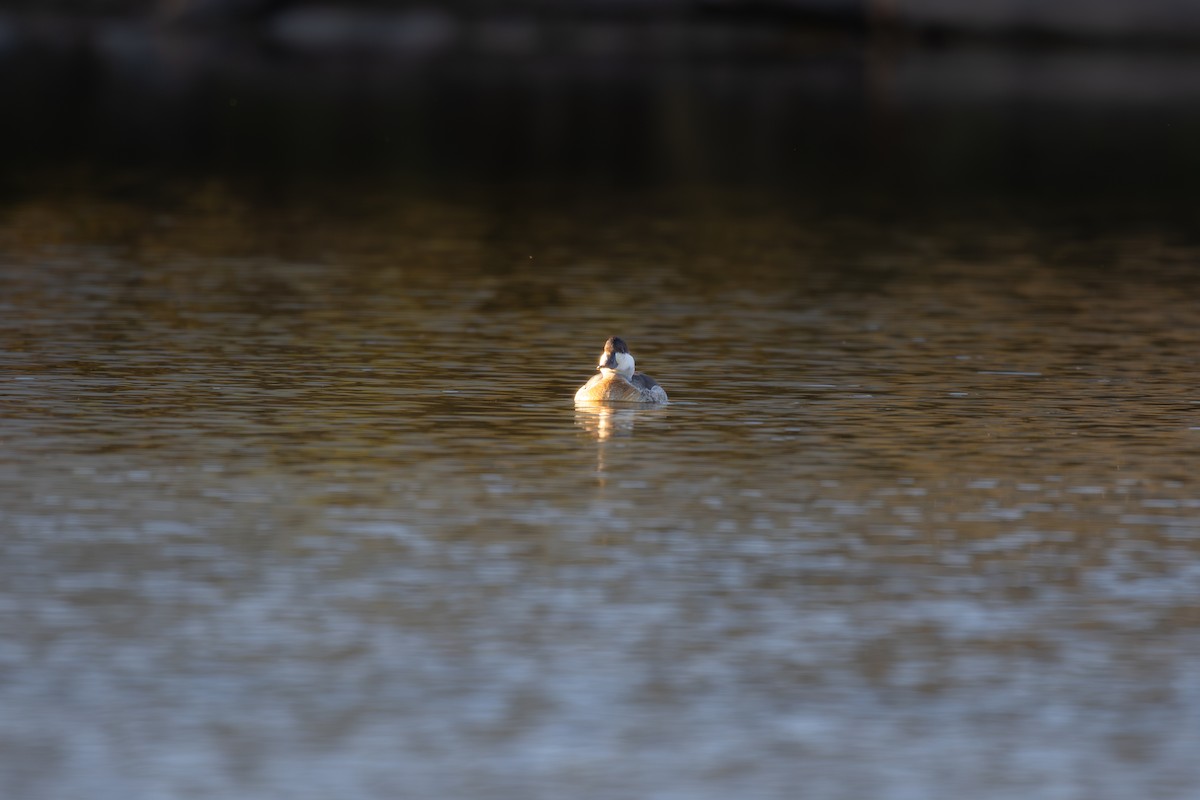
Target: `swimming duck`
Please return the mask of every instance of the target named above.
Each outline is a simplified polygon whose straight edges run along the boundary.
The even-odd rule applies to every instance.
[[[589,404],[610,402],[621,403],[666,403],[668,399],[665,390],[653,379],[643,373],[634,371],[635,361],[626,344],[621,338],[613,336],[606,341],[598,364],[599,374],[593,377],[577,391],[574,399],[576,404]]]

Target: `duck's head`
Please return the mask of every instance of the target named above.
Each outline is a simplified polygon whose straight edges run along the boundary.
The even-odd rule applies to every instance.
[[[605,343],[603,352],[600,357],[598,367],[602,372],[614,371],[626,378],[630,378],[634,372],[635,361],[626,344],[621,338],[613,336],[609,338]]]

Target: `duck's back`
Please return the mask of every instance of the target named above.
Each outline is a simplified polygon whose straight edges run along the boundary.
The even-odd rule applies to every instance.
[[[625,402],[629,403],[656,402],[647,398],[640,387],[614,373],[608,376],[601,374],[594,376],[582,387],[578,390],[575,396],[575,402],[580,404],[612,402]],[[643,375],[634,374],[635,380]],[[662,392],[660,386],[657,391]]]

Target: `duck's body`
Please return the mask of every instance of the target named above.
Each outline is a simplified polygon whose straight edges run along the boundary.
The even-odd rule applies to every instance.
[[[636,373],[628,379],[613,370],[604,370],[599,374],[594,376],[578,390],[574,398],[576,404],[613,402],[626,403],[667,403],[667,396],[664,390],[651,378],[640,373]]]
[[[668,401],[665,390],[653,379],[643,373],[634,371],[634,359],[624,341],[618,337],[610,337],[606,342],[598,367],[600,373],[592,378],[578,390],[574,398],[576,404],[615,403],[631,403],[660,404]]]

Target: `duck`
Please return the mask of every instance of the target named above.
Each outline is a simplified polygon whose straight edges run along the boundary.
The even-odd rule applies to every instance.
[[[624,340],[616,336],[607,338],[597,366],[599,374],[595,375],[576,392],[574,400],[577,405],[604,403],[624,403],[661,404],[669,402],[666,392],[654,379],[643,373],[635,371],[635,360]]]

